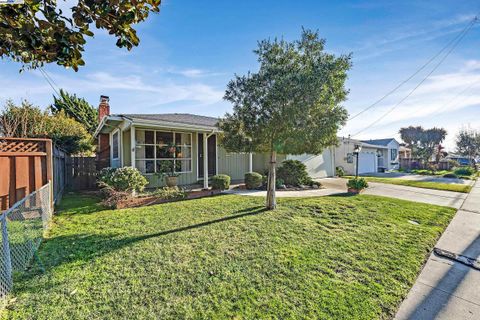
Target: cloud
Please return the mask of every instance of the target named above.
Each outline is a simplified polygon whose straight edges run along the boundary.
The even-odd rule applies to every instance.
[[[422,26],[416,25],[411,29],[406,31],[403,25],[397,30],[392,30],[389,32],[383,33],[381,37],[376,37],[366,40],[364,44],[353,50],[355,60],[360,61],[369,59],[380,56],[386,53],[410,47],[413,42],[428,42],[450,34],[456,34],[463,30],[474,17],[474,15],[468,14],[462,14],[453,18],[430,22],[431,23]],[[359,56],[355,54],[359,52]]]
[[[361,138],[367,138],[382,137],[382,134],[392,135],[396,133],[400,127],[413,124],[425,124],[443,126],[449,129],[452,133],[458,129],[460,125],[468,123],[472,121],[480,126],[480,120],[461,110],[480,107],[480,61],[470,60],[465,62],[460,71],[432,76],[409,98],[397,107],[382,120],[364,132],[357,136]],[[344,135],[354,134],[385,114],[410,92],[415,84],[411,84],[410,87],[389,98],[385,103],[366,112],[362,115],[348,123],[343,131]],[[352,115],[360,110],[351,110]],[[450,145],[454,140],[449,140]]]

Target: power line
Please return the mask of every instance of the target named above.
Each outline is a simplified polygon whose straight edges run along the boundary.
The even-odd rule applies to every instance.
[[[361,130],[352,135],[352,137],[356,136],[361,133],[367,130],[382,120],[392,112],[407,99],[426,81],[429,77],[445,60],[450,54],[458,45],[465,36],[471,29],[476,22],[478,18],[476,16],[469,25],[469,27],[463,31],[463,33],[460,38],[456,41],[450,49],[434,67],[407,95],[385,113],[377,119]]]
[[[465,28],[452,39],[439,51],[418,69],[410,76],[384,95],[379,99],[372,104],[362,110],[349,118],[349,121],[354,119],[377,105],[413,78],[424,69],[433,61],[439,56],[459,38],[465,31],[473,26],[473,24],[477,22],[477,17],[475,17]]]
[[[49,79],[45,71],[46,70],[42,70],[44,69],[40,67],[39,69],[38,69],[43,77],[56,94],[56,95],[60,97],[60,96],[57,90]]]

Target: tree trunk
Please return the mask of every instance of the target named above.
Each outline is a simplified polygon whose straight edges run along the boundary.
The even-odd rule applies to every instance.
[[[267,191],[266,208],[270,210],[275,209],[276,207],[276,199],[275,195],[276,183],[276,151],[271,151],[270,156],[270,161],[268,178],[267,187]]]

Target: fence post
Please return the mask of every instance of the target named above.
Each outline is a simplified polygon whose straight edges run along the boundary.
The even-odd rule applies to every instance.
[[[1,220],[2,248],[2,253],[4,256],[4,270],[5,274],[3,276],[6,282],[5,282],[7,294],[12,288],[13,284],[12,271],[11,254],[10,249],[7,229],[6,212],[1,215]]]
[[[46,144],[46,162],[47,180],[50,184],[50,204],[52,212],[53,212],[54,205],[53,182],[54,184],[53,177],[53,147],[52,142],[53,141],[49,140],[45,142]]]

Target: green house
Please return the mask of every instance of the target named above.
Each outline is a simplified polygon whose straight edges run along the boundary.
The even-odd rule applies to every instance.
[[[203,184],[206,188],[209,182],[203,178],[219,174],[228,174],[234,182],[242,182],[245,173],[254,171],[264,174],[268,165],[268,155],[264,154],[238,153],[229,153],[221,145],[221,133],[217,127],[218,118],[183,113],[163,114],[110,114],[110,107],[108,103],[108,97],[102,96],[99,108],[99,124],[95,133],[98,142],[97,155],[97,161],[101,167],[116,167],[131,166],[140,170],[150,182],[148,187],[153,188],[163,186],[164,182],[156,173],[165,167],[173,168],[178,174],[178,185],[185,185]],[[314,156],[305,155],[299,156],[280,155],[277,161],[281,163],[284,159],[298,159],[305,162],[314,160],[309,167],[310,175],[315,178],[319,177],[332,176],[334,172],[333,153],[329,148],[322,155]]]

